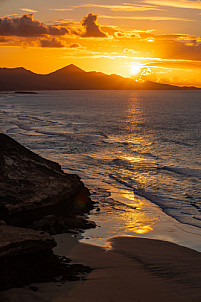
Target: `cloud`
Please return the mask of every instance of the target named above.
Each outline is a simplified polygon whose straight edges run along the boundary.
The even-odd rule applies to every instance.
[[[117,32],[119,30],[117,26],[101,26],[101,31],[102,31],[108,34],[109,35],[114,35],[116,31]]]
[[[0,43],[4,43],[8,41],[9,40],[3,37],[0,37]]]
[[[97,37],[104,38],[108,36],[103,32],[101,30],[99,26],[99,25],[96,24],[98,16],[94,14],[90,13],[80,21],[82,25],[85,29],[85,33],[82,33],[82,36],[85,37]]]
[[[126,53],[132,54],[136,54],[138,52],[132,49],[125,48],[124,51]]]
[[[80,48],[81,46],[81,45],[77,43],[73,43],[68,46],[71,48]]]
[[[50,9],[48,10],[55,11],[71,11],[73,9],[67,8],[69,9],[65,8],[60,8],[62,9]]]
[[[66,27],[56,26],[47,26],[39,21],[37,20],[33,20],[33,15],[34,14],[30,13],[29,14],[25,14],[21,17],[12,17],[14,18],[6,17],[0,18],[0,35],[3,36],[12,36],[33,37],[39,37],[45,35],[64,35],[69,33],[68,29]]]
[[[112,11],[140,11],[157,10],[162,10],[154,6],[140,5],[130,5],[132,4],[126,5],[126,3],[125,2],[124,5],[109,5],[87,4],[76,6],[74,6],[74,8],[85,7],[90,7],[104,8],[108,9]]]
[[[177,17],[171,17],[155,16],[119,16],[103,15],[99,15],[99,17],[107,19],[125,19],[142,20],[159,21],[194,21],[189,19]]]
[[[127,31],[118,31],[114,33],[114,37],[119,38],[125,38],[129,39],[132,38],[136,38],[140,39],[141,37],[139,33],[131,31],[125,32]]]
[[[52,23],[57,23],[57,25],[68,26],[70,30],[70,27],[74,26],[75,24],[76,23],[71,20],[73,19],[68,19],[64,18],[66,19],[61,19],[49,21]]]
[[[25,8],[20,8],[21,11],[24,11],[32,13],[38,12],[36,10]]]
[[[201,62],[200,60],[194,61],[195,60],[170,59],[162,59],[159,61],[154,61],[154,59],[153,58],[152,62],[146,63],[147,68],[148,67],[155,68],[168,69],[166,68],[177,69],[184,69],[182,68],[189,69],[197,69],[197,68],[201,69]]]
[[[201,2],[200,0],[196,1],[196,0],[194,1],[190,0],[192,1],[171,0],[167,1],[151,0],[146,0],[143,2],[150,4],[152,4],[162,6],[167,6],[181,8],[199,9],[201,9]]]
[[[61,48],[65,47],[65,43],[64,42],[59,40],[55,38],[48,39],[48,38],[46,39],[41,39],[40,41],[40,45],[41,47],[56,48]]]

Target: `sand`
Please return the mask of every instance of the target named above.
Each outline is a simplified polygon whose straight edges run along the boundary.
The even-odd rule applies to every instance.
[[[172,243],[158,240],[130,237],[117,237],[109,240],[107,248],[81,243],[65,234],[57,236],[58,246],[55,251],[59,254],[65,255],[71,258],[73,262],[91,266],[95,269],[86,277],[86,280],[75,282],[36,284],[35,285],[40,289],[36,292],[28,288],[20,289],[14,289],[0,293],[0,302],[40,302],[105,302],[158,302],[156,301],[165,302],[179,301],[186,302],[196,302],[201,301],[201,253]]]

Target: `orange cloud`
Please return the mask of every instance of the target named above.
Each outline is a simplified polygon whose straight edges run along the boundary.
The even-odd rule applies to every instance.
[[[40,46],[43,47],[56,48],[60,48],[65,47],[65,43],[64,42],[59,40],[55,38],[49,38],[51,39],[45,38],[44,39],[40,39]]]
[[[201,9],[201,4],[200,0],[196,1],[196,0],[191,1],[177,0],[162,1],[154,0],[146,0],[143,2],[150,4],[152,4],[162,6],[166,6],[182,8],[199,9]]]
[[[141,11],[158,10],[162,10],[154,6],[140,5],[133,5],[129,4],[119,5],[109,5],[87,4],[83,4],[85,5],[74,6],[74,8],[85,7],[87,7],[92,8],[90,7],[104,8],[108,9],[112,11]]]
[[[20,8],[21,11],[24,11],[32,13],[38,12],[36,10],[25,8]]]
[[[103,15],[99,15],[99,17],[107,19],[125,19],[132,20],[130,19],[137,20],[142,20],[159,21],[194,21],[186,18],[175,17],[171,17],[155,16],[119,16]]]
[[[63,8],[59,9],[50,9],[48,10],[55,11],[62,11],[60,12],[67,11],[71,11],[73,9],[69,8],[68,9],[66,8]]]

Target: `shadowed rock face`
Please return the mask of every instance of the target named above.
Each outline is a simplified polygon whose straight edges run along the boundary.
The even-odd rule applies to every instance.
[[[28,229],[10,226],[5,224],[0,226],[0,259],[3,259],[5,257],[12,257],[16,255],[22,254],[24,255],[40,251],[50,250],[56,246],[54,239],[49,234]]]
[[[31,230],[34,229],[45,231],[52,234],[64,232],[71,228],[83,228],[94,227],[95,225],[76,215],[88,212],[92,207],[92,203],[89,197],[89,191],[84,186],[78,175],[65,174],[61,169],[60,165],[54,162],[45,159],[27,149],[6,135],[0,133],[0,291],[12,287],[27,285],[33,282],[42,282],[55,281],[55,276],[62,276],[62,280],[76,280],[80,278],[76,275],[81,272],[85,273],[90,271],[90,268],[79,265],[70,265],[68,259],[62,262],[55,254],[54,256],[52,249],[56,244],[53,238],[49,234],[39,231]]]
[[[15,287],[20,287],[35,282],[56,282],[59,276],[60,281],[69,280],[79,280],[81,276],[91,271],[89,267],[77,264],[70,264],[70,259],[63,257],[58,257],[53,254],[52,248],[56,246],[56,243],[53,238],[49,234],[28,229],[10,226],[1,222],[0,227],[0,291]]]
[[[61,169],[60,165],[54,162],[47,160],[32,152],[18,143],[14,140],[6,135],[0,133],[0,218],[9,224],[19,226],[28,226],[34,221],[53,214],[60,217],[69,217],[77,213],[87,212],[92,206],[89,196],[89,192],[84,186],[78,175],[65,174]]]

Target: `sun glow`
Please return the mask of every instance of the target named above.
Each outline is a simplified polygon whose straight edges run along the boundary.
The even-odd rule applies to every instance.
[[[137,75],[139,72],[140,74],[141,68],[142,67],[140,63],[134,63],[136,64],[132,64],[131,67],[131,74],[133,75]]]

